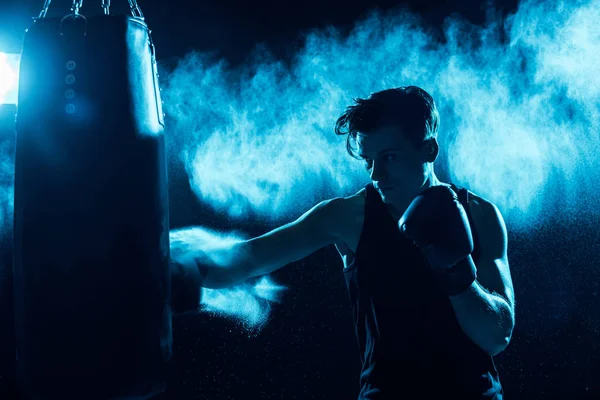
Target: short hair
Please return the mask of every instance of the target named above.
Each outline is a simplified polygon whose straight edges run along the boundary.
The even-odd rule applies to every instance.
[[[355,158],[361,158],[356,156],[354,144],[358,132],[368,134],[381,127],[393,124],[398,126],[402,134],[417,148],[425,141],[436,137],[439,129],[439,115],[432,96],[422,89],[415,86],[405,86],[372,93],[367,99],[354,99],[355,105],[348,106],[346,110],[338,119],[335,126],[335,134],[340,135],[346,135],[346,147],[349,154]]]

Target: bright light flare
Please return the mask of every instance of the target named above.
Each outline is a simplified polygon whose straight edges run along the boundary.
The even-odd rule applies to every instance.
[[[0,104],[16,104],[17,102],[20,54],[9,54],[0,52]]]

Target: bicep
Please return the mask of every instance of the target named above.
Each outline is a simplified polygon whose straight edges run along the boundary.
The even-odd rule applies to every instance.
[[[252,268],[251,275],[256,276],[270,273],[286,265],[299,260],[331,244],[336,241],[335,227],[337,210],[342,199],[334,199],[319,203],[296,220],[273,230],[261,236],[252,239],[247,242],[251,256],[250,268]]]
[[[511,307],[514,307],[514,291],[507,253],[508,246],[508,242],[506,226],[503,218],[496,206],[491,203],[484,203],[479,205],[480,209],[478,218],[479,222],[478,231],[480,250],[479,260],[477,262],[477,279],[481,286],[482,286],[491,293],[495,293],[503,297],[508,302]]]

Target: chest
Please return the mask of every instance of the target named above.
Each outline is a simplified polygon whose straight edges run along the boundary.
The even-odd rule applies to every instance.
[[[334,244],[342,259],[345,268],[349,267],[353,264],[359,243],[364,230],[365,212],[365,208],[366,200],[364,196],[358,195],[349,202],[349,206],[346,215],[340,223],[339,230],[340,240]],[[479,212],[476,201],[470,201],[466,204],[473,219],[473,225],[478,229]]]

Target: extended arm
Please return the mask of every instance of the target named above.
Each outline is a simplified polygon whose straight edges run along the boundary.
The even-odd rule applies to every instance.
[[[224,288],[237,285],[253,277],[268,274],[291,263],[299,260],[324,247],[336,241],[336,227],[343,200],[339,198],[321,202],[294,221],[271,231],[261,236],[247,240],[220,244],[192,251],[180,252],[172,254],[172,259],[187,275],[187,280],[191,279],[200,286],[208,288]]]

